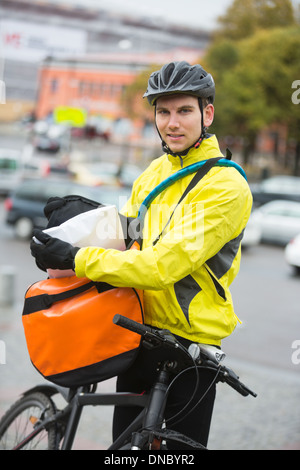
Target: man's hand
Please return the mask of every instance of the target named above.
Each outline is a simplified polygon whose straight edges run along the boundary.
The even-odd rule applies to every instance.
[[[37,241],[32,240],[30,246],[32,256],[35,257],[37,265],[42,269],[46,270],[47,268],[64,270],[69,269],[74,269],[74,261],[76,253],[79,249],[78,247],[74,247],[70,244],[52,237],[40,230],[35,230],[33,234]]]

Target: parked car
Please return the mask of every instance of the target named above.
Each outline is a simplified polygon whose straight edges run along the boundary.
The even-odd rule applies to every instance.
[[[23,179],[34,177],[42,178],[50,176],[54,178],[59,178],[61,177],[65,179],[69,178],[73,179],[74,177],[73,173],[69,169],[68,165],[61,161],[57,159],[48,158],[44,158],[39,156],[40,157],[31,157],[25,164],[24,162]]]
[[[258,245],[261,241],[261,230],[257,223],[250,216],[250,218],[246,227],[242,241],[242,248],[247,248]]]
[[[285,258],[288,264],[294,268],[297,274],[300,274],[300,231],[299,234],[288,243],[285,249]]]
[[[131,187],[136,178],[141,174],[142,170],[134,164],[124,164],[120,165],[110,162],[99,162],[97,163],[90,163],[86,164],[76,163],[71,163],[69,167],[70,170],[74,175],[75,180],[80,183],[95,186],[106,184],[114,184],[120,186],[126,186]]]
[[[38,228],[42,229],[46,228],[47,220],[43,212],[45,204],[50,197],[56,196],[61,197],[72,194],[80,195],[104,204],[111,204],[115,205],[120,209],[126,202],[130,195],[130,188],[117,188],[114,186],[107,186],[99,188],[94,188],[77,184],[69,180],[37,179],[23,181],[9,196],[5,201],[6,217],[6,223],[14,227],[15,233],[18,238],[27,239],[31,236],[34,228]]]
[[[60,125],[51,124],[51,125],[44,121],[37,121],[33,127],[34,133],[32,141],[33,146],[38,150],[42,152],[57,153],[61,149],[68,148],[70,136],[67,127]]]
[[[9,191],[15,187],[19,182],[22,176],[22,167],[21,152],[17,150],[11,149],[0,149],[0,195],[7,195]]]
[[[279,175],[264,180],[259,183],[250,184],[251,191],[253,196],[254,206],[259,206],[268,202],[276,200],[290,200],[300,202],[300,177]]]
[[[278,200],[267,203],[256,209],[254,209],[250,217],[249,224],[255,227],[260,233],[260,241],[275,243],[284,246],[294,237],[300,232],[300,202],[282,200]],[[247,227],[246,226],[245,235],[247,231]]]
[[[36,177],[55,176],[53,177],[73,178],[73,174],[69,170],[67,165],[57,160],[47,159],[42,157],[36,158],[34,157],[26,158],[21,150],[7,149],[0,149],[0,195],[5,196],[19,185],[23,179]]]

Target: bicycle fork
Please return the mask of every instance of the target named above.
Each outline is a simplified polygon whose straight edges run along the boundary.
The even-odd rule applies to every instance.
[[[175,364],[168,362],[163,364],[159,372],[157,381],[151,391],[151,392],[143,423],[143,430],[139,432],[133,433],[131,443],[131,450],[141,450],[147,444],[151,444],[153,449],[155,445],[153,441],[153,436],[151,432],[160,427],[163,421],[166,399],[167,390],[170,382],[170,371],[175,368]]]

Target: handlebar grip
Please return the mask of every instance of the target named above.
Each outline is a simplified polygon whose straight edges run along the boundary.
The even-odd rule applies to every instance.
[[[116,314],[113,319],[113,323],[141,335],[144,335],[150,331],[151,331],[151,329],[142,324],[139,323],[124,316],[117,314]]]
[[[245,397],[249,395],[249,392],[247,388],[242,385],[244,384],[239,383],[229,380],[225,381],[235,390],[243,396],[245,396]]]
[[[257,397],[257,395],[256,393],[252,391],[242,383],[241,383],[236,386],[230,384],[235,390],[243,396],[245,397],[249,395],[252,395],[253,397]]]
[[[249,395],[249,394],[256,398],[257,394],[248,388],[241,382],[240,382],[239,378],[231,369],[227,368],[226,367],[226,372],[224,376],[224,381],[240,394],[245,397]]]

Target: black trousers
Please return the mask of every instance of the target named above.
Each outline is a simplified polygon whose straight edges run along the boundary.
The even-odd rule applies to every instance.
[[[185,416],[178,423],[170,421],[170,425],[168,425],[168,420],[181,411],[183,407],[191,398],[196,386],[196,375],[194,370],[190,370],[183,373],[175,381],[171,387],[165,412],[165,416],[168,428],[184,434],[205,446],[207,446],[211,421],[215,399],[216,389],[214,381],[215,376],[215,372],[207,369],[199,369],[199,384],[193,400],[189,406],[180,417]],[[141,393],[150,389],[155,379],[156,373],[156,366],[159,356],[159,352],[152,350],[148,350],[141,348],[138,358],[130,369],[118,377],[117,382],[117,392],[126,392]],[[114,440],[122,433],[141,411],[140,407],[115,407],[113,422],[113,436]],[[185,448],[183,444],[168,442],[168,449],[173,450],[181,450]],[[180,338],[180,342],[187,346],[189,342]],[[196,407],[190,413],[188,412],[196,403]],[[204,395],[204,397],[198,404],[198,402]]]

